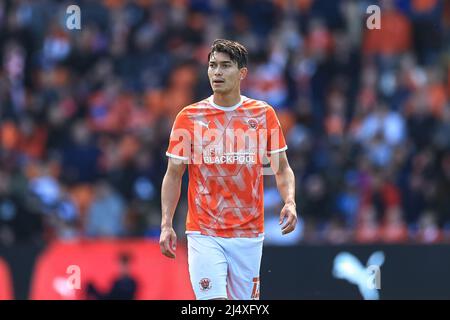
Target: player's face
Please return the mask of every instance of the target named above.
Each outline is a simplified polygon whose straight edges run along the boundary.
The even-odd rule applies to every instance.
[[[240,85],[240,81],[246,76],[247,68],[243,68],[239,69],[237,63],[231,60],[228,54],[220,52],[213,52],[210,57],[208,71],[208,75],[213,92],[216,93],[226,94],[234,91],[235,90],[239,90]]]

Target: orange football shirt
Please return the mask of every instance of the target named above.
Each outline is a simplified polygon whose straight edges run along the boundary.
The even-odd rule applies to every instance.
[[[183,161],[188,164],[189,181],[188,192],[188,211],[186,225],[186,233],[199,233],[207,235],[225,237],[255,237],[264,232],[263,175],[265,171],[270,172],[268,160],[271,154],[284,151],[287,147],[277,116],[273,108],[265,102],[241,96],[241,100],[237,105],[230,107],[222,107],[214,104],[212,96],[206,99],[188,106],[179,112],[174,122],[166,155]]]

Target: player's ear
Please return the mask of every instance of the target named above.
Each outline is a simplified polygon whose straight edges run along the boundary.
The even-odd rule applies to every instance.
[[[247,77],[248,69],[245,67],[244,67],[240,69],[240,78],[241,80],[245,79],[246,75]]]

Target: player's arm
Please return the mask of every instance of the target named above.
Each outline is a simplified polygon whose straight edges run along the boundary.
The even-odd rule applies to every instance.
[[[169,157],[167,170],[163,180],[161,193],[162,213],[160,243],[161,253],[170,258],[175,258],[176,243],[177,239],[176,234],[173,228],[173,216],[180,197],[182,177],[186,168],[186,164],[181,162],[180,160],[174,159]]]
[[[294,230],[297,222],[297,218],[295,198],[295,177],[293,171],[290,166],[287,158],[286,151],[270,154],[271,166],[275,174],[276,181],[278,190],[285,204],[280,214],[280,226],[285,220],[285,223],[282,227],[282,234],[288,234]]]

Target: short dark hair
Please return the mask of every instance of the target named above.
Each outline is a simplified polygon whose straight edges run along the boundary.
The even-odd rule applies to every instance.
[[[216,39],[212,44],[210,53],[208,55],[208,63],[211,56],[214,52],[220,52],[228,54],[231,60],[237,63],[239,69],[247,66],[248,58],[248,52],[246,48],[241,44],[235,41],[223,39]]]

